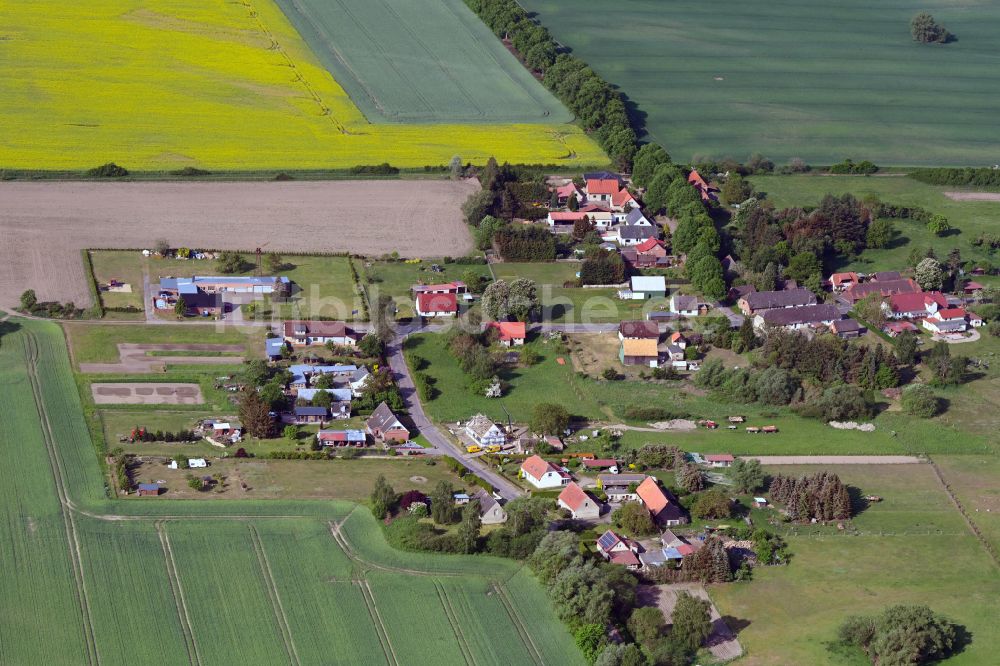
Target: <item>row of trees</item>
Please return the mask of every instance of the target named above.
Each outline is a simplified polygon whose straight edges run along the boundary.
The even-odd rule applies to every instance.
[[[772,479],[769,489],[772,500],[785,504],[790,518],[795,521],[807,521],[813,519],[824,521],[849,519],[852,514],[851,502],[848,490],[836,474],[828,472],[820,472],[810,476],[795,478],[778,474]]]
[[[493,240],[498,251],[505,261],[518,262],[548,262],[555,260],[557,247],[555,237],[547,228],[540,226],[517,226],[505,225],[494,233]]]

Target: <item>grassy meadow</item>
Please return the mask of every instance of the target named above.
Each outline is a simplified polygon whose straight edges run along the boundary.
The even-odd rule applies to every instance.
[[[883,498],[883,502],[871,505],[851,522],[859,534],[839,533],[829,528],[801,528],[786,535],[793,558],[787,567],[755,568],[753,583],[713,586],[710,592],[721,614],[735,620],[746,655],[740,662],[751,665],[820,663],[853,666],[868,663],[859,655],[830,652],[827,645],[836,639],[836,629],[847,615],[873,613],[893,603],[927,604],[969,632],[972,641],[957,655],[948,660],[949,664],[989,664],[1000,645],[992,610],[1000,588],[996,566],[962,520],[929,465],[828,466],[846,483]],[[812,466],[783,466],[769,470],[798,476],[818,471]]]
[[[814,164],[831,164],[849,157],[896,165],[994,165],[1000,138],[993,129],[995,110],[1000,103],[1000,70],[995,66],[1000,49],[994,34],[1000,6],[968,0],[897,0],[875,3],[853,0],[822,4],[785,0],[727,1],[709,4],[690,1],[626,0],[612,4],[598,0],[525,0],[522,4],[558,39],[632,100],[651,138],[665,145],[676,161],[689,161],[695,154],[744,160],[756,150],[783,164],[795,156]],[[920,11],[931,12],[958,40],[946,45],[923,45],[911,40],[909,22]]]
[[[608,160],[594,142],[562,116],[521,123],[371,124],[272,0],[236,3],[219,0],[98,0],[81,5],[61,0],[41,0],[27,3],[4,3],[0,12],[6,38],[0,41],[0,77],[6,82],[0,95],[0,121],[6,130],[0,140],[0,169],[84,170],[112,160],[132,170],[158,171],[195,167],[212,170],[330,169],[388,162],[400,168],[447,164],[454,155],[481,164],[490,156],[516,163],[550,163],[571,166],[604,164]],[[487,47],[482,48],[464,58],[460,50],[440,55],[461,59],[448,65],[458,68],[473,55],[483,64]],[[548,94],[536,84],[540,107],[545,107]],[[503,78],[506,64],[495,67],[496,78]]]
[[[119,663],[140,657],[160,664],[223,663],[271,664],[280,662],[354,664],[362,654],[366,663],[420,663],[419,655],[467,649],[474,663],[500,663],[495,646],[526,629],[519,651],[547,643],[545,663],[578,664],[582,659],[563,624],[557,620],[536,582],[519,576],[518,563],[486,557],[411,555],[391,550],[369,511],[347,502],[323,500],[239,500],[216,502],[158,499],[109,500],[85,421],[62,333],[56,324],[12,319],[0,324],[0,419],[4,426],[0,443],[17,462],[0,470],[0,492],[9,515],[0,525],[0,537],[8,546],[0,554],[6,574],[0,584],[0,608],[7,619],[0,628],[0,660],[4,663]],[[411,584],[434,593],[419,606],[421,622],[435,628],[432,635],[407,633],[387,621]],[[479,600],[492,590],[515,600],[511,609],[486,600],[477,611],[490,621],[475,627],[479,638],[468,638],[450,609]],[[405,460],[414,470],[400,468],[395,478],[400,490],[427,466]],[[335,539],[330,529],[346,520],[341,538]],[[362,494],[356,478],[353,493]]]

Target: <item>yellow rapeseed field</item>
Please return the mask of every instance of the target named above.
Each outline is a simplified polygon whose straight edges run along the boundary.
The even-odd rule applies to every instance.
[[[271,0],[19,0],[0,3],[0,168],[84,169],[112,160],[132,170],[173,169],[186,166],[232,170],[337,168],[385,162],[404,168],[447,163],[454,155],[478,163],[493,155],[502,161],[529,163],[602,164],[608,159],[578,127],[566,125],[370,125]]]

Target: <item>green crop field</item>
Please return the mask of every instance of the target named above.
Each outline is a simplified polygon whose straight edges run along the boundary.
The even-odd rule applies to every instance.
[[[789,0],[727,0],[717,3],[647,0],[525,0],[521,3],[560,41],[634,101],[651,137],[664,145],[678,161],[697,155],[744,160],[755,150],[782,164],[795,156],[815,164],[830,164],[848,157],[873,160],[881,164],[991,165],[996,163],[1000,137],[994,130],[996,109],[1000,104],[1000,45],[993,29],[1000,18],[1000,5],[966,0],[894,0],[876,3],[854,0],[820,4]],[[921,45],[911,39],[909,21],[919,11],[929,11],[958,38],[946,45]]]
[[[836,628],[847,615],[872,613],[895,603],[927,604],[970,632],[971,642],[947,664],[993,664],[1000,642],[993,611],[1000,588],[997,567],[958,514],[929,465],[827,466],[845,482],[884,500],[869,507],[853,520],[859,535],[839,534],[834,527],[801,528],[785,536],[793,556],[788,567],[756,568],[752,585],[713,586],[710,592],[721,613],[746,626],[738,635],[747,655],[741,662],[755,666],[774,664],[865,664],[859,653],[855,659],[829,653],[826,646],[836,639]],[[808,466],[782,466],[768,470],[798,476],[820,469]]]
[[[607,158],[539,83],[535,81],[461,3],[353,3],[354,24],[316,2],[295,4],[313,12],[301,35],[272,0],[93,0],[85,6],[65,0],[41,0],[0,5],[0,78],[5,82],[0,95],[0,169],[84,170],[112,161],[132,170],[157,171],[196,167],[212,170],[251,171],[338,169],[386,162],[408,168],[447,164],[454,154],[480,165],[493,155],[503,162],[560,164],[568,168],[607,163]],[[366,117],[335,77],[346,77],[344,85],[369,109],[378,104],[398,121],[390,123],[377,114]],[[339,66],[327,68],[333,49],[337,49]],[[377,45],[380,56],[369,57]]]
[[[424,655],[466,656],[474,663],[500,663],[506,654],[522,654],[531,645],[556,644],[557,653],[545,656],[545,664],[579,664],[582,658],[536,582],[515,562],[493,558],[400,553],[389,548],[370,512],[343,501],[236,500],[221,502],[160,499],[110,500],[84,419],[62,331],[54,324],[13,318],[0,325],[0,442],[12,462],[0,469],[0,498],[7,513],[0,525],[0,564],[6,572],[0,585],[0,663],[122,663],[138,659],[159,664],[222,663],[418,664]],[[513,577],[533,595],[530,609],[517,602],[497,610]],[[498,641],[521,636],[510,652],[497,653]],[[419,597],[404,593],[414,587],[428,593]],[[413,632],[415,620],[428,631]],[[405,478],[395,478],[402,491]]]
[[[550,93],[546,91],[461,0],[440,0],[430,3],[395,0],[355,3],[344,0],[275,0],[320,59],[371,122],[541,122],[550,123],[569,122],[572,116]]]

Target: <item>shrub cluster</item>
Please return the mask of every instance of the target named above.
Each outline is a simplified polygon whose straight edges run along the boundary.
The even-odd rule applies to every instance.
[[[557,247],[555,237],[548,229],[538,226],[513,227],[505,226],[496,232],[494,239],[498,250],[505,261],[518,262],[547,262],[555,259]]]
[[[911,171],[907,176],[921,182],[937,185],[987,187],[1000,187],[1000,169],[988,167],[978,168],[966,167],[964,168],[924,168]]]
[[[876,173],[880,168],[870,161],[866,160],[856,163],[849,159],[845,159],[844,161],[830,166],[829,172],[835,174],[845,174],[868,175]]]

